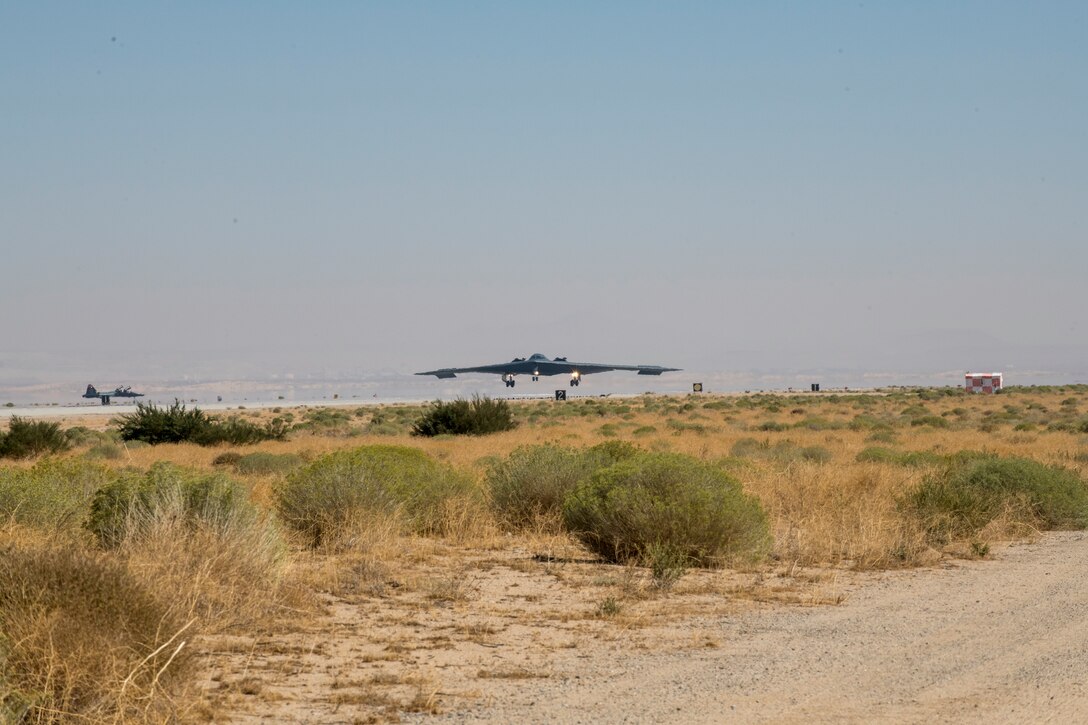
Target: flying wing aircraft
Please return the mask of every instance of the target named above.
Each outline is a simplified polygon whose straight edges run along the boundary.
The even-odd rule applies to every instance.
[[[578,386],[582,376],[587,374],[621,370],[637,371],[638,375],[660,375],[665,372],[677,371],[681,369],[654,365],[619,365],[570,362],[564,357],[549,358],[542,354],[537,353],[525,358],[515,358],[510,362],[462,368],[447,368],[417,373],[417,375],[433,375],[441,379],[454,378],[459,373],[489,373],[501,375],[507,387],[514,387],[516,375],[530,375],[535,382],[541,376],[549,376],[563,374],[570,374],[570,387]]]
[[[96,398],[100,399],[102,405],[109,405],[112,397],[132,398],[145,396],[144,394],[138,393],[131,390],[131,386],[127,387],[117,387],[115,390],[107,392],[100,392],[96,390],[95,386],[89,384],[83,397],[89,399]]]

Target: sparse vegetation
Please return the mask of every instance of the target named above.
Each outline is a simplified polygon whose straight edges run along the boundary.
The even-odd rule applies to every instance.
[[[190,442],[206,446],[227,443],[238,445],[254,444],[266,440],[283,440],[289,431],[282,419],[279,423],[271,422],[261,426],[236,416],[223,420],[213,419],[198,408],[187,409],[183,403],[176,400],[170,407],[161,408],[151,403],[137,403],[136,412],[119,417],[118,431],[122,439],[128,441],[141,441],[152,445]]]
[[[103,460],[118,460],[122,458],[124,454],[124,450],[121,445],[113,442],[106,442],[93,445],[84,453],[86,458],[94,460],[100,459]]]
[[[204,474],[184,469],[169,463],[157,463],[147,472],[125,472],[102,485],[95,493],[91,503],[87,527],[104,547],[115,547],[127,542],[140,540],[166,522],[180,522],[222,532],[236,527],[246,528],[256,525],[261,517],[241,486],[221,473]]]
[[[290,453],[282,454],[277,454],[265,452],[255,452],[238,457],[233,464],[238,473],[245,475],[262,475],[285,474],[297,469],[306,464],[305,460],[299,455]]]
[[[48,453],[58,453],[68,449],[69,443],[67,438],[62,432],[58,423],[43,421],[30,421],[18,416],[12,416],[7,433],[0,433],[0,458],[28,458]]]
[[[0,525],[12,522],[53,532],[78,532],[87,516],[95,491],[107,481],[111,474],[104,467],[75,459],[43,459],[30,468],[0,468]]]
[[[426,648],[499,643],[507,626],[528,611],[536,622],[574,623],[606,638],[697,612],[719,612],[736,596],[795,601],[839,601],[824,590],[842,570],[926,566],[945,557],[988,558],[1001,540],[1086,524],[1083,477],[1088,471],[1088,440],[1081,431],[1088,388],[1011,389],[998,398],[905,388],[864,395],[647,396],[505,403],[519,428],[491,437],[409,436],[435,404],[262,410],[214,419],[176,404],[179,419],[197,415],[219,429],[300,428],[255,444],[239,433],[237,449],[207,450],[199,434],[167,447],[82,426],[57,431],[74,452],[0,465],[0,575],[0,601],[12,576],[40,588],[28,566],[64,573],[79,565],[119,590],[117,610],[165,612],[162,631],[140,642],[157,646],[191,622],[165,653],[188,641],[152,689],[140,669],[122,693],[121,683],[139,662],[108,642],[127,642],[107,626],[100,641],[89,618],[52,605],[32,624],[17,604],[0,615],[0,720],[48,721],[47,707],[72,707],[70,719],[104,720],[179,720],[229,718],[242,699],[263,715],[285,683],[280,669],[247,669],[250,661],[318,661],[332,630],[313,597],[331,593],[340,607],[360,607],[360,658],[338,682],[329,705],[359,708],[345,717],[393,719],[407,708],[448,706],[439,682],[425,683],[403,668]],[[103,674],[91,692],[69,642],[87,642],[99,658],[123,657],[121,682]],[[200,661],[183,661],[196,634],[217,644]],[[494,666],[489,677],[519,677],[520,665]],[[78,691],[97,698],[93,704],[63,699]],[[53,637],[57,645],[50,661],[40,644]],[[86,582],[71,586],[83,596],[97,596]],[[15,642],[9,633],[33,631],[41,633]],[[715,573],[701,567],[732,565],[737,570]],[[33,672],[52,672],[48,687]],[[284,533],[307,546],[290,548]],[[74,564],[55,563],[62,551]]]
[[[167,463],[156,463],[147,472],[125,471],[100,487],[92,501],[87,526],[102,547],[124,560],[138,581],[144,581],[188,619],[195,619],[195,630],[223,631],[267,616],[280,600],[280,580],[287,551],[277,525],[252,502],[243,486],[222,474],[192,471]]]
[[[981,457],[954,463],[946,470],[927,478],[907,498],[907,506],[922,519],[930,535],[940,542],[975,536],[986,527],[1002,519],[1010,526],[1024,525],[1044,529],[1082,529],[1088,527],[1088,488],[1082,478],[1073,471],[1055,466],[1047,466],[1028,459]]]
[[[458,399],[448,403],[436,400],[413,425],[412,434],[419,436],[433,436],[445,434],[460,435],[482,435],[511,430],[517,426],[508,402],[477,395],[472,400]]]
[[[669,543],[652,542],[644,548],[641,555],[643,565],[650,568],[653,582],[655,587],[661,590],[668,590],[682,577],[689,565],[689,559],[682,547]]]

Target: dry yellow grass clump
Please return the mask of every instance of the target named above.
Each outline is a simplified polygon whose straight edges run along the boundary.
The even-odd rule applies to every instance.
[[[302,673],[317,655],[337,664],[324,674],[310,673],[307,686],[326,693],[321,707],[350,709],[359,720],[389,718],[404,710],[433,711],[444,707],[439,675],[418,668],[420,650],[437,667],[467,642],[486,647],[495,638],[522,631],[541,647],[576,646],[579,638],[651,629],[669,619],[713,612],[747,599],[809,603],[833,603],[836,572],[926,565],[948,555],[984,556],[992,540],[1031,532],[1031,507],[1013,507],[965,540],[940,540],[911,506],[909,496],[966,452],[1025,458],[1084,474],[1088,463],[1088,388],[1010,389],[998,396],[969,396],[957,390],[887,390],[856,394],[654,396],[513,402],[517,429],[488,436],[417,438],[408,433],[422,405],[286,409],[235,412],[262,425],[276,417],[294,429],[287,439],[242,447],[123,443],[105,432],[81,431],[63,463],[5,462],[0,470],[0,702],[5,716],[36,720],[219,720],[238,710],[272,718],[290,697],[289,672]],[[699,569],[682,560],[644,558],[625,565],[604,564],[563,527],[562,502],[512,517],[492,507],[490,487],[503,463],[544,444],[572,453],[530,460],[540,475],[605,465],[589,448],[613,441],[610,456],[630,450],[682,454],[725,472],[762,506],[772,538],[769,556],[739,569]],[[135,500],[160,502],[122,510],[124,536],[105,547],[84,525],[102,480],[128,476]],[[154,499],[139,487],[165,462],[181,466],[176,493]],[[476,668],[481,681],[549,676],[513,662]],[[224,518],[206,503],[213,478],[224,496],[244,498],[246,516]],[[300,506],[336,528],[324,537],[291,523]],[[312,513],[311,489],[320,474],[330,494],[328,513]],[[59,503],[75,513],[61,527],[38,515]],[[389,471],[411,465],[420,479]]]

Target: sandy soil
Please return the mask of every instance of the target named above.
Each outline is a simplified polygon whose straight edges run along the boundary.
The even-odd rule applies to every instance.
[[[305,630],[253,640],[223,637],[205,644],[212,674],[207,687],[219,698],[212,710],[234,721],[365,722],[396,717],[415,722],[1082,722],[1088,720],[1088,536],[1084,532],[1048,534],[1035,543],[1005,547],[986,560],[953,562],[932,569],[746,581],[742,575],[692,573],[669,595],[624,602],[621,615],[602,618],[596,611],[602,591],[602,566],[575,562],[564,565],[538,564],[525,552],[498,554],[452,572],[435,558],[432,579],[416,580],[415,595],[396,594],[388,589],[329,600],[328,615]],[[732,584],[709,579],[715,576],[737,577]],[[391,580],[380,588],[405,584]],[[805,602],[842,602],[802,606]]]

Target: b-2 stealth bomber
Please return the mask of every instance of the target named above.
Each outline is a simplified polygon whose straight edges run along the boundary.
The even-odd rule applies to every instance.
[[[665,372],[677,371],[681,369],[654,365],[620,365],[571,362],[565,357],[550,359],[545,355],[537,353],[525,358],[514,358],[511,362],[460,368],[446,368],[416,373],[418,375],[433,375],[440,379],[454,378],[458,373],[484,373],[499,374],[507,387],[515,387],[515,375],[530,375],[533,381],[538,381],[540,376],[550,376],[562,374],[570,374],[570,387],[579,386],[582,375],[619,370],[628,371],[635,371],[640,375],[660,375]]]

